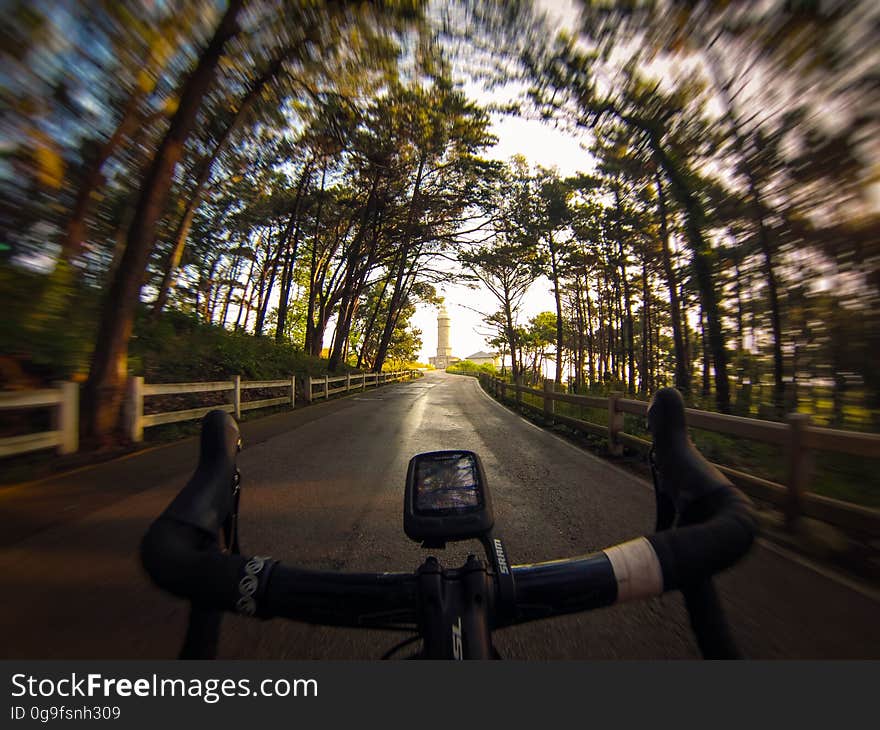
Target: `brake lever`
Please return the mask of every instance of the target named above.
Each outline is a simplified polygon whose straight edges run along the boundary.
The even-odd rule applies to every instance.
[[[224,543],[224,547],[225,551],[235,555],[240,554],[239,533],[239,508],[241,488],[241,478],[240,471],[236,468],[233,478],[232,487],[232,494],[233,500],[231,512],[224,521],[223,527]]]
[[[676,508],[674,502],[668,494],[663,490],[655,459],[655,448],[653,442],[649,454],[649,460],[654,488],[656,507],[656,517],[655,532],[661,532],[669,529],[674,525],[676,517]]]

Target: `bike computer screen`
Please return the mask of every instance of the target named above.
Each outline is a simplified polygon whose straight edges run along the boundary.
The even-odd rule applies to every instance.
[[[475,460],[468,454],[453,453],[428,459],[424,458],[418,460],[416,464],[416,483],[415,508],[418,513],[431,514],[446,510],[466,510],[480,505],[481,495]]]
[[[433,544],[482,536],[490,530],[493,524],[491,505],[482,466],[476,454],[469,451],[440,451],[419,454],[410,461],[405,492],[404,527],[406,534],[412,539]]]

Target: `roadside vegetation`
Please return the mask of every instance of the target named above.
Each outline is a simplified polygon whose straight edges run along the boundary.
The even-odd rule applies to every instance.
[[[641,399],[672,384],[696,407],[777,420],[798,409],[821,423],[844,429],[880,430],[880,210],[877,205],[878,11],[870,0],[827,6],[821,3],[580,2],[565,21],[541,11],[552,3],[452,0],[448,2],[304,3],[291,0],[196,0],[183,6],[134,0],[125,2],[37,3],[15,0],[5,13],[0,222],[0,288],[5,308],[0,330],[2,388],[38,387],[61,377],[81,381],[81,445],[100,449],[123,440],[121,411],[129,375],[165,380],[382,369],[417,359],[422,335],[411,323],[416,307],[436,305],[443,283],[469,283],[493,294],[493,311],[483,312],[506,377],[537,384],[549,369],[556,388],[581,393],[617,390]],[[539,120],[577,136],[593,162],[571,175],[532,164],[522,156],[493,160],[494,122],[506,114]],[[553,294],[552,308],[524,322],[523,300],[540,288]]]
[[[880,510],[880,475],[872,462],[832,453],[816,452],[814,456],[810,492]],[[695,444],[710,461],[778,483],[785,483],[787,464],[783,447],[698,429],[691,428],[690,433]],[[608,423],[608,411],[604,408],[595,408],[558,401],[554,404],[555,413],[607,427]],[[624,414],[624,432],[648,440],[650,436],[644,419],[630,414]],[[543,422],[543,397],[524,392],[522,396],[523,405],[532,407],[524,413]],[[600,437],[579,433],[574,437],[600,451],[605,450],[605,440]],[[606,397],[621,390],[606,386],[592,388],[588,394],[600,397]],[[644,455],[624,447],[631,458],[648,465]],[[556,429],[568,432],[568,427],[557,424]],[[514,404],[513,396],[508,395],[508,404]],[[461,374],[479,374],[475,372],[465,372]]]
[[[497,375],[497,371],[495,366],[489,363],[479,364],[473,362],[469,360],[461,360],[446,368],[446,372],[456,374],[476,375],[481,374],[485,374],[493,376]]]

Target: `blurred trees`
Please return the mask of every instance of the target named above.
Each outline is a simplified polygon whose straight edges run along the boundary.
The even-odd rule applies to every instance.
[[[403,63],[418,74],[423,50],[419,35],[419,2],[312,4],[232,0],[219,10],[213,4],[191,4],[184,15],[133,3],[86,3],[72,8],[19,3],[3,46],[15,63],[4,93],[17,110],[5,122],[13,154],[7,155],[3,219],[6,260],[52,271],[27,320],[37,337],[47,335],[46,323],[64,318],[73,274],[105,290],[82,410],[87,434],[99,437],[110,435],[118,423],[128,343],[142,287],[156,288],[153,308],[158,314],[170,297],[191,231],[199,235],[194,311],[225,323],[232,312],[240,323],[255,310],[257,333],[263,329],[276,286],[276,336],[283,338],[301,240],[311,225],[316,238],[321,232],[327,178],[351,160],[339,161],[361,121],[357,108],[365,96],[397,77]],[[378,197],[372,195],[350,250],[333,355],[337,363],[359,292],[351,283],[373,268],[377,259],[361,267],[359,242],[370,239],[379,251],[372,209]],[[341,191],[343,215],[351,209],[359,182],[333,183]],[[94,207],[95,201],[111,203],[112,215]],[[395,307],[401,308],[403,283],[395,292]],[[391,348],[393,328],[384,337],[383,350]],[[320,191],[315,190],[314,172],[322,170]]]
[[[499,307],[489,319],[516,377],[537,378],[543,359],[554,357],[556,387],[621,389],[643,395],[672,382],[697,404],[773,418],[801,404],[838,425],[880,426],[880,206],[878,202],[878,8],[866,0],[850,3],[581,2],[560,35],[530,2],[388,0],[376,3],[245,0],[190,2],[179,8],[140,0],[10,3],[2,32],[0,258],[5,288],[23,292],[4,327],[4,350],[26,364],[70,357],[87,377],[83,413],[88,432],[100,441],[118,426],[133,321],[147,302],[155,319],[174,309],[207,322],[293,344],[316,357],[329,343],[329,366],[381,367],[412,356],[420,335],[410,325],[417,304],[437,302],[435,286],[454,275],[442,261],[457,261],[471,282],[491,291]],[[590,147],[595,166],[569,178],[517,158],[504,165],[482,158],[494,141],[488,101],[468,98],[459,81],[476,77],[525,98],[503,107],[566,127]],[[554,310],[522,323],[523,297],[548,283]]]
[[[640,231],[613,231],[623,265],[619,287],[634,289],[626,253],[642,259],[641,295],[642,361],[649,359],[650,318],[662,317],[673,334],[675,384],[690,389],[690,352],[702,353],[702,373],[714,372],[714,396],[719,411],[733,408],[729,391],[735,379],[739,397],[770,375],[774,413],[797,407],[805,348],[822,351],[825,361],[835,360],[833,339],[827,334],[805,336],[795,292],[809,300],[818,320],[839,320],[839,309],[863,323],[857,348],[876,349],[879,318],[865,314],[878,303],[878,212],[876,179],[879,96],[876,84],[878,9],[873,3],[686,3],[669,0],[655,3],[581,3],[579,19],[551,47],[531,46],[521,55],[532,81],[530,96],[540,115],[584,130],[607,174],[608,147],[621,146],[610,195],[619,200],[623,181],[642,202]],[[834,374],[814,368],[808,380],[836,393],[837,384],[860,382],[875,413],[874,369],[863,367]],[[631,343],[638,326],[629,324],[629,304],[619,324],[629,359],[639,348]],[[663,308],[651,307],[658,264],[665,287]],[[640,367],[630,360],[622,374],[630,391]],[[575,302],[572,315],[583,319]]]

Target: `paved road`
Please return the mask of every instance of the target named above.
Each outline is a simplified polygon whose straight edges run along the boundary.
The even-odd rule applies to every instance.
[[[474,379],[435,373],[415,382],[393,385],[244,426],[245,446],[240,462],[244,478],[242,538],[245,552],[269,555],[308,567],[353,570],[411,570],[422,560],[422,551],[402,534],[401,500],[408,457],[419,451],[461,447],[480,452],[493,494],[498,529],[514,562],[539,561],[592,551],[651,531],[654,499],[647,483],[525,422],[483,394]],[[150,586],[135,559],[139,537],[189,475],[196,443],[188,441],[25,489],[0,491],[0,508],[17,527],[0,552],[4,599],[0,603],[0,658],[162,658],[174,656],[185,625],[186,607]],[[776,550],[760,544],[744,562],[720,578],[720,590],[741,649],[752,658],[880,658],[877,599],[824,575]],[[697,658],[680,597],[672,593],[661,598],[505,630],[495,635],[500,652],[508,658]],[[314,627],[283,621],[257,622],[229,616],[225,621],[220,654],[226,658],[377,658],[399,638],[395,634]],[[438,555],[448,565],[463,557],[468,549],[459,545]]]

